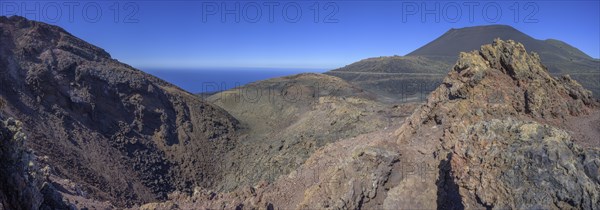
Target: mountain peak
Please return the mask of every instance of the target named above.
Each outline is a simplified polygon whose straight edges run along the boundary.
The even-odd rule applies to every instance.
[[[516,37],[521,36],[531,38],[529,36],[513,27],[509,25],[497,24],[491,25],[471,26],[459,28],[453,28],[449,30],[442,36],[446,35],[459,36],[469,36],[473,34],[479,34],[483,35],[488,34],[494,34],[497,36],[494,38],[499,38],[508,39],[512,37]],[[490,40],[486,40],[489,42]]]
[[[452,28],[436,39],[406,55],[409,56],[448,56],[453,58],[461,52],[466,52],[477,49],[481,46],[486,44],[497,38],[505,40],[514,40],[526,46],[529,50],[538,52],[542,58],[548,62],[560,62],[566,58],[585,59],[591,59],[591,57],[578,49],[564,42],[554,39],[538,40],[520,31],[509,25],[494,24],[496,25],[490,25],[474,26],[459,28]],[[551,67],[551,71],[555,70]]]
[[[488,43],[497,38],[514,40],[520,42],[529,47],[535,44],[536,40],[512,27],[507,25],[486,25],[482,26],[475,26],[456,29],[451,29],[438,38],[424,46],[406,55],[419,56],[455,56],[462,52],[466,52],[477,49],[482,45]]]
[[[463,27],[455,30],[460,30],[477,29],[483,28],[486,29],[511,29],[518,30],[513,27],[509,25],[501,24],[492,24],[488,25],[472,26]]]

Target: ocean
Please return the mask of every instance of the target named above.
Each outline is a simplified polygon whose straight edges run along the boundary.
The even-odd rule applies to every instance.
[[[192,93],[206,93],[222,91],[236,87],[242,86],[249,83],[262,80],[279,77],[292,75],[302,73],[322,73],[328,70],[320,69],[274,69],[264,68],[260,69],[248,68],[240,68],[232,69],[228,68],[212,69],[173,69],[169,70],[165,69],[149,69],[151,68],[142,70],[155,76],[180,87],[183,89]]]

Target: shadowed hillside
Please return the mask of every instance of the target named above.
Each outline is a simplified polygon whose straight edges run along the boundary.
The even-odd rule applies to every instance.
[[[159,79],[112,59],[108,53],[101,49],[73,36],[61,28],[15,16],[0,18],[0,111],[4,116],[19,119],[29,137],[28,145],[40,156],[46,156],[52,167],[51,175],[57,181],[68,180],[77,184],[74,191],[123,206],[166,198],[168,192],[178,189],[188,189],[192,186],[210,186],[219,181],[217,165],[223,160],[221,155],[235,146],[235,128],[238,122],[222,109],[202,101],[195,96]]]

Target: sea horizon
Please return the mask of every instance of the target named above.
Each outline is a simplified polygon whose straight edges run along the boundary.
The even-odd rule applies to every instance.
[[[330,69],[295,68],[272,68],[232,67],[216,67],[214,68],[144,68],[140,70],[166,81],[194,94],[203,93],[219,92],[248,84],[253,82],[303,73],[324,73]]]

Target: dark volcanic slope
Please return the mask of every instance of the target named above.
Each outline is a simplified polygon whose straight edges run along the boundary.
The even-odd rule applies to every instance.
[[[468,27],[459,29],[451,29],[441,36],[424,46],[406,55],[409,56],[451,56],[455,57],[461,52],[466,52],[479,49],[481,45],[488,43],[496,38],[515,40],[523,44],[530,51],[536,52],[544,59],[544,63],[557,62],[553,59],[580,61],[585,60],[592,60],[592,58],[579,50],[559,40],[537,40],[507,25],[491,25],[485,26]]]
[[[112,59],[108,53],[77,38],[60,28],[18,17],[0,17],[0,110],[3,115],[23,120],[23,128],[29,135],[29,143],[38,156],[46,156],[53,167],[52,174],[58,177],[69,179],[81,185],[81,192],[102,200],[106,199],[118,205],[146,202],[165,197],[166,193],[176,189],[189,189],[195,186],[211,186],[207,180],[217,181],[218,168],[212,167],[222,159],[219,155],[234,147],[234,131],[237,121],[223,110],[200,100],[195,96],[165,82]]]

